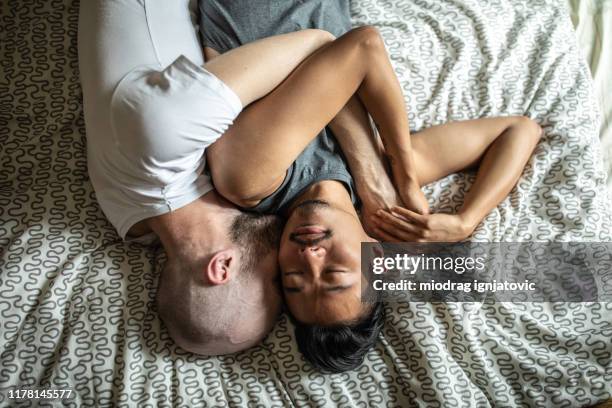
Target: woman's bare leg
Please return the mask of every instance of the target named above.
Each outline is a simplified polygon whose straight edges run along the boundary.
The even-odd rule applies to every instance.
[[[480,162],[476,179],[466,196],[459,213],[472,231],[477,227],[484,217],[504,199],[514,187],[518,181],[542,134],[541,128],[534,122],[526,118],[522,118],[502,132],[489,147]]]
[[[539,135],[539,127],[536,122],[526,117],[520,116],[504,116],[451,122],[440,125],[433,126],[412,134],[413,145],[419,182],[425,185],[454,173],[483,165],[484,157],[491,153],[489,148],[495,143],[500,143],[510,133],[514,133],[510,138],[518,145],[501,153],[514,158],[513,163],[508,163],[507,170],[513,169],[520,173],[532,152]]]
[[[217,53],[205,50],[206,61],[205,68],[212,72],[237,93],[244,107],[266,95],[279,85],[301,62],[319,48],[335,39],[332,34],[322,30],[314,29],[307,29],[262,39],[231,50],[221,55]]]
[[[282,181],[288,168],[306,146],[336,115],[356,91],[382,132],[391,138],[409,138],[409,128],[402,94],[397,79],[388,59],[384,45],[377,31],[370,27],[363,27],[352,31],[312,54],[283,82],[271,93],[243,111],[223,137],[207,149],[209,164],[217,190],[231,200],[241,205],[252,204],[272,193]]]
[[[384,155],[384,148],[370,121],[367,111],[357,96],[354,94],[328,125],[340,145],[349,166],[351,175],[355,181],[356,188],[362,204],[361,213],[372,213],[381,208],[390,208],[401,203],[400,199],[387,172],[387,164]],[[205,60],[208,62],[221,55],[218,51],[209,47],[204,47]]]
[[[384,148],[370,121],[367,111],[357,96],[354,94],[328,125],[340,145],[349,167],[361,202],[361,215],[366,231],[370,230],[368,222],[376,211],[382,208],[388,209],[394,206],[402,204],[387,171],[387,164],[384,155]],[[204,47],[204,55],[207,62],[212,60],[222,54],[209,47]]]
[[[420,183],[425,185],[453,173],[478,166],[477,177],[466,196],[458,214],[432,214],[424,216],[399,208],[390,211],[382,211],[379,219],[376,223],[378,227],[377,234],[380,239],[391,241],[456,241],[468,237],[487,214],[505,198],[516,184],[541,135],[541,128],[533,121],[525,117],[517,116],[488,118],[449,123],[425,129],[413,135],[413,145],[417,172]]]

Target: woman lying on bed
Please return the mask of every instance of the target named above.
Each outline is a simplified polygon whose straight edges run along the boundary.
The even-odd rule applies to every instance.
[[[284,296],[296,328],[296,337],[301,350],[316,367],[332,371],[342,371],[356,367],[376,340],[383,323],[382,305],[364,305],[360,300],[362,281],[360,262],[360,243],[366,241],[456,241],[468,238],[479,223],[514,187],[542,132],[536,123],[524,117],[501,117],[450,123],[425,129],[411,135],[403,95],[378,31],[370,26],[354,29],[334,40],[327,32],[315,30],[297,32],[258,40],[263,37],[308,26],[314,20],[320,27],[343,32],[347,29],[348,11],[342,2],[304,2],[320,4],[311,9],[266,1],[222,2],[204,0],[200,2],[208,68],[235,91],[246,106],[256,98],[252,95],[270,93],[247,107],[221,139],[207,149],[207,158],[216,188],[224,196],[245,209],[260,212],[278,212],[287,218],[279,250]],[[449,174],[478,166],[478,175],[458,214],[429,214],[428,204],[420,188]],[[332,133],[339,142],[351,170],[352,180],[341,163],[335,163]],[[370,127],[366,111],[373,117],[385,148],[379,146]],[[301,51],[318,41],[318,49],[302,59]],[[387,176],[382,158],[387,157],[393,184]],[[248,62],[256,57],[260,62],[255,70]],[[361,219],[355,207],[361,205]],[[260,22],[256,17],[264,9]]]

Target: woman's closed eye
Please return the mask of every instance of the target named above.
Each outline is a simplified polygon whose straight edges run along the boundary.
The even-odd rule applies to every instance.
[[[353,284],[348,284],[346,285],[326,285],[322,287],[322,291],[325,292],[329,293],[334,292],[341,292],[349,289],[353,287]],[[303,286],[296,287],[292,286],[288,287],[284,287],[284,291],[288,294],[299,293],[303,291]]]

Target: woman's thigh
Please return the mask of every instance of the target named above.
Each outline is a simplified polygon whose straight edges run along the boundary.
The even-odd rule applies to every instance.
[[[315,51],[334,39],[332,35],[320,30],[303,30],[301,31],[266,38],[238,47],[216,57],[206,63],[204,67],[220,79],[236,93],[242,102],[244,107],[268,94],[274,89],[303,61]]]
[[[427,128],[412,134],[412,145],[414,152],[417,172],[420,184],[425,185],[454,173],[476,166],[488,148],[498,136],[502,134],[506,128],[516,121],[517,117],[510,116],[506,117],[486,118],[452,122]]]
[[[207,158],[215,186],[219,192],[235,202],[240,198],[250,200],[262,199],[272,192],[284,176],[289,167],[306,146],[335,116],[355,92],[362,80],[367,62],[356,43],[362,30],[346,34],[331,45],[320,49],[294,71],[284,82],[268,95],[245,109],[222,137],[207,149]],[[211,64],[224,56],[213,59]]]

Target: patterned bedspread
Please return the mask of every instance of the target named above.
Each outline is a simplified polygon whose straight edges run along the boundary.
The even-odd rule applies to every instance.
[[[534,304],[400,304],[387,306],[389,316],[380,342],[356,372],[325,376],[314,372],[297,353],[290,323],[284,316],[262,345],[236,355],[214,358],[197,357],[176,348],[159,322],[154,301],[161,250],[122,243],[98,207],[87,175],[84,131],[76,46],[78,0],[5,0],[0,3],[0,390],[0,406],[18,405],[8,398],[7,388],[70,388],[74,396],[63,403],[72,406],[318,406],[467,407],[504,406],[579,407],[610,398],[612,391],[612,303]],[[517,188],[477,229],[475,239],[485,241],[611,241],[612,217],[606,190],[598,137],[599,118],[586,65],[580,60],[565,2],[537,0],[358,0],[351,2],[355,24],[374,24],[381,29],[405,93],[413,130],[451,120],[503,114],[527,114],[542,124],[546,133]],[[446,211],[457,209],[474,174],[454,175],[426,188],[434,209]],[[37,405],[32,399],[23,406]]]

